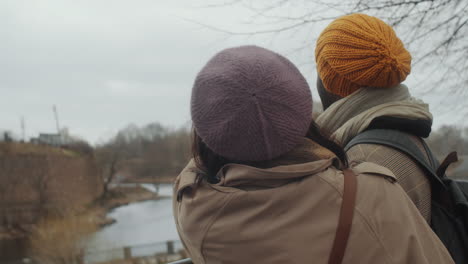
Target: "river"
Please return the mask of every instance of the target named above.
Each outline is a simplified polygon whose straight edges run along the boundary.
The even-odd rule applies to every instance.
[[[159,194],[164,197],[160,199],[134,203],[114,209],[108,216],[116,220],[117,222],[100,230],[91,237],[88,246],[88,251],[97,252],[108,251],[129,246],[141,248],[159,244],[171,240],[179,240],[173,218],[172,207],[172,185],[168,184],[161,184],[159,190]],[[155,190],[154,186],[149,184],[144,184],[143,187],[153,191]]]

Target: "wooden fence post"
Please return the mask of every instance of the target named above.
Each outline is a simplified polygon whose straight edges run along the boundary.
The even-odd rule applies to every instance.
[[[174,245],[174,241],[167,241],[167,253],[170,254],[175,254]]]
[[[84,249],[81,249],[77,257],[77,263],[80,264],[85,264],[85,254]]]

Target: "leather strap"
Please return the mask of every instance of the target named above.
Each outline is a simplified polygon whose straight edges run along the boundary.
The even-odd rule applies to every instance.
[[[437,170],[436,173],[440,178],[444,177],[446,171],[450,164],[451,165],[453,163],[458,161],[458,157],[457,152],[454,151],[447,155],[447,156],[443,161]]]
[[[344,175],[344,182],[343,199],[341,207],[338,225],[329,259],[329,264],[341,264],[343,259],[351,229],[354,211],[357,189],[357,179],[355,174],[351,169],[346,169],[343,171]]]

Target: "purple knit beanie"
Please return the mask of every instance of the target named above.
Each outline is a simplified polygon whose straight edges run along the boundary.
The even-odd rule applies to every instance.
[[[191,101],[191,115],[196,132],[208,147],[217,154],[226,158],[237,161],[257,161],[268,160],[279,156],[293,149],[306,134],[312,118],[312,97],[308,84],[297,68],[288,60],[282,56],[266,49],[254,46],[242,46],[223,50],[215,55],[204,67],[198,75],[193,86]]]

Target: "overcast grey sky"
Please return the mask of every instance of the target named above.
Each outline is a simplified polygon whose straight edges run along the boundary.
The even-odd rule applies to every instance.
[[[56,0],[27,1],[22,0],[2,0],[0,7],[0,129],[12,130],[15,134],[20,135],[20,117],[25,116],[27,137],[35,136],[40,132],[55,132],[55,122],[53,118],[52,105],[57,105],[61,126],[69,128],[71,134],[82,137],[93,143],[109,138],[116,132],[130,123],[141,125],[156,121],[174,127],[181,126],[190,122],[189,103],[191,87],[196,74],[212,55],[223,48],[244,44],[254,44],[266,47],[284,54],[297,64],[314,90],[315,76],[313,61],[314,40],[326,24],[318,24],[313,28],[290,35],[231,36],[211,30],[187,20],[193,20],[234,31],[240,31],[262,29],[266,25],[246,23],[253,14],[240,6],[217,8],[202,7],[207,1],[143,0],[134,1],[126,0],[82,0],[78,1]],[[299,52],[292,52],[298,42],[310,43],[310,47]],[[436,120],[442,113],[435,112],[436,124],[451,122],[446,119],[442,122]],[[302,12],[300,7],[293,7],[286,12]],[[410,84],[418,82],[413,75],[406,81]],[[431,97],[423,99],[435,104],[437,100]]]

